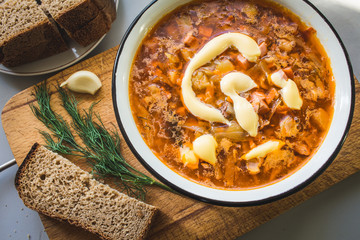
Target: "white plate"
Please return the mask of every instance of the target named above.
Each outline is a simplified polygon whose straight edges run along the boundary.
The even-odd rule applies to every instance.
[[[68,43],[70,48],[66,51],[59,54],[54,55],[50,57],[42,59],[22,65],[17,67],[8,68],[0,64],[0,72],[11,75],[24,76],[32,76],[45,74],[57,71],[65,68],[77,62],[89,54],[102,40],[106,34],[95,42],[85,47],[78,44],[72,40]],[[119,2],[118,0],[114,0],[116,8],[117,10]]]

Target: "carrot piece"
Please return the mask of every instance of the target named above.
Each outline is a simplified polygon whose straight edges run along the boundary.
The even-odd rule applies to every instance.
[[[214,86],[215,85],[211,84],[210,85],[206,87],[205,97],[205,101],[208,101],[214,97],[214,93],[215,89],[214,91]]]
[[[258,113],[260,114],[264,114],[270,111],[270,109],[266,103],[262,100],[261,100],[259,104],[259,108]]]
[[[266,42],[262,42],[259,46],[261,54],[260,53],[260,57],[262,57],[266,55],[267,51],[267,46]]]
[[[185,46],[189,47],[193,45],[195,43],[196,39],[193,35],[193,32],[191,31],[187,33],[183,40],[183,41],[185,45]]]
[[[233,100],[229,97],[226,97],[226,101],[232,104],[233,104]]]
[[[181,86],[182,84],[182,79],[180,76],[178,79],[177,77],[176,85]]]
[[[199,26],[199,34],[202,35],[206,37],[210,37],[212,35],[213,29],[209,27],[201,26]]]
[[[155,69],[155,73],[158,77],[159,76],[163,75],[163,73],[161,69],[157,68]]]
[[[180,51],[182,58],[186,61],[188,61],[193,57],[194,53],[188,49],[186,48],[181,48]]]
[[[251,94],[251,99],[250,101],[253,106],[254,110],[258,113],[259,113],[259,110],[261,106],[261,102],[263,102],[263,105],[266,105],[267,109],[268,108],[265,102],[262,101],[265,99],[266,95],[262,92],[256,91]]]
[[[284,68],[283,71],[287,76],[288,78],[293,79],[294,78],[294,74],[292,68],[290,67],[286,67],[288,68]]]
[[[249,145],[250,149],[252,149],[256,147],[256,145],[254,141],[253,140],[249,140]]]
[[[278,106],[276,109],[276,113],[286,115],[289,110],[290,109],[286,106]]]
[[[269,92],[267,94],[265,98],[266,103],[269,104],[276,98],[278,98],[279,94],[277,90],[275,88],[271,88]]]
[[[249,68],[250,64],[248,60],[240,54],[239,54],[236,59],[239,65],[242,69],[247,70]]]
[[[201,94],[197,94],[197,96],[200,100],[205,101],[206,97],[207,96],[203,93],[199,93]]]
[[[188,117],[186,120],[185,125],[188,126],[198,126],[199,124],[198,120],[194,117]]]
[[[184,107],[178,107],[176,111],[177,114],[183,116],[187,115],[186,114],[186,108]]]
[[[259,91],[256,91],[252,93],[252,98],[257,98],[259,100],[263,100],[267,97],[266,96],[264,93]]]

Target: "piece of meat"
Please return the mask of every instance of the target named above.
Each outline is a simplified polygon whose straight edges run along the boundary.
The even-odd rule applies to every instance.
[[[278,92],[275,88],[271,88],[267,93],[265,99],[266,103],[269,105],[273,100],[278,98],[279,97],[279,93]]]
[[[267,104],[266,104],[264,100],[261,100],[259,103],[258,115],[259,114],[261,115],[267,113],[271,110],[270,109]]]
[[[212,34],[213,30],[212,28],[203,26],[201,26],[203,25],[199,26],[199,35],[201,35],[209,38]]]
[[[266,55],[267,51],[267,46],[266,42],[262,42],[259,46],[261,54],[260,53],[260,57],[262,57]]]
[[[303,142],[299,142],[295,143],[293,147],[294,151],[295,151],[299,154],[302,155],[309,156],[311,152],[310,151],[310,147],[309,149],[308,145]]]
[[[230,102],[226,101],[225,101],[223,105],[219,108],[223,115],[227,118],[231,116],[234,116],[235,114],[235,112],[233,106]]]
[[[259,114],[264,114],[270,111],[270,109],[264,100],[265,98],[266,100],[266,95],[262,92],[260,92],[256,91],[251,94],[251,99],[250,101],[253,106],[255,111]]]

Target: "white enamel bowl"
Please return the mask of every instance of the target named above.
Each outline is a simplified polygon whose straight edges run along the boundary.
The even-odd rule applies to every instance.
[[[318,37],[325,48],[330,59],[336,83],[334,113],[331,125],[326,138],[319,149],[310,161],[293,174],[278,182],[258,189],[238,191],[222,190],[207,187],[188,180],[173,171],[160,161],[152,152],[143,140],[137,129],[129,104],[129,76],[132,63],[139,45],[150,29],[167,13],[190,0],[157,0],[148,5],[137,17],[129,28],[122,40],[115,63],[113,75],[113,101],[118,123],[127,143],[135,155],[146,168],[161,181],[181,193],[204,202],[227,206],[242,206],[266,203],[289,195],[306,186],[324,171],[334,159],[342,146],[350,126],[353,113],[354,99],[354,82],[352,70],[348,55],[342,42],[338,35],[327,19],[308,1],[276,0],[281,4],[299,16],[306,23],[316,29]]]

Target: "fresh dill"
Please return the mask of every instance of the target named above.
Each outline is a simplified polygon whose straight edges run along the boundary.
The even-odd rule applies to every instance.
[[[93,103],[88,110],[79,111],[78,102],[73,94],[66,90],[57,86],[58,91],[62,101],[62,105],[72,118],[71,124],[67,123],[62,116],[54,112],[50,105],[50,92],[45,82],[35,87],[33,94],[37,100],[38,106],[31,104],[30,107],[35,117],[39,120],[50,130],[51,134],[44,131],[40,132],[44,139],[48,148],[55,152],[62,154],[78,156],[85,159],[92,165],[93,173],[101,177],[115,177],[119,180],[117,182],[124,192],[131,196],[144,200],[146,195],[146,186],[155,185],[167,190],[172,191],[172,189],[135,169],[125,160],[120,151],[120,137],[116,130],[108,130],[104,125],[99,115],[93,111],[94,107],[98,102]],[[71,130],[72,128],[78,137],[79,136],[83,144],[81,145],[75,141],[75,137]]]

